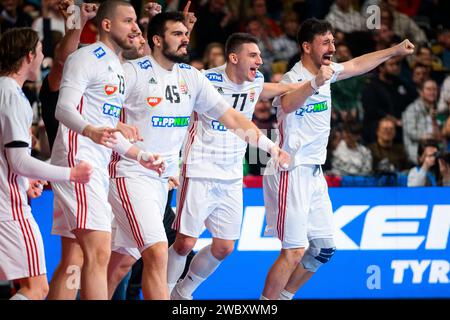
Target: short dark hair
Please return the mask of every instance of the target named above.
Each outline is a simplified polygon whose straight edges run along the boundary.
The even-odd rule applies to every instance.
[[[303,54],[303,50],[302,45],[305,41],[311,43],[316,35],[322,35],[328,32],[334,33],[334,30],[331,24],[327,21],[314,18],[309,18],[302,23],[297,34],[297,39],[300,49],[300,53]]]
[[[30,52],[36,55],[36,49],[39,39],[37,32],[30,28],[12,28],[3,33],[0,39],[0,75],[6,75],[16,73],[19,71],[23,60]]]
[[[181,12],[163,12],[165,13],[160,13],[154,16],[151,20],[148,26],[147,37],[149,46],[153,51],[154,47],[154,44],[152,39],[155,35],[163,37],[166,30],[166,24],[168,21],[179,22],[184,23],[185,17]]]
[[[102,30],[101,25],[103,20],[106,19],[111,19],[115,15],[116,9],[119,6],[132,6],[129,1],[121,0],[108,0],[101,2],[101,3],[97,11],[96,18],[96,23],[99,30]]]
[[[421,140],[418,145],[418,150],[417,155],[419,160],[427,147],[434,147],[438,149],[439,151],[439,143],[437,140],[433,139],[424,139],[426,140]]]
[[[225,47],[225,52],[226,60],[228,61],[229,54],[233,53],[237,53],[240,49],[241,45],[242,45],[246,43],[251,43],[258,44],[258,39],[252,35],[248,33],[233,33],[233,34],[229,36],[226,42]]]

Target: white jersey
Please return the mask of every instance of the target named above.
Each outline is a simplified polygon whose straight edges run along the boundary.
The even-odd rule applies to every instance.
[[[124,105],[125,112],[122,120],[126,123],[137,127],[144,140],[135,144],[143,150],[161,154],[167,164],[164,177],[177,176],[179,168],[179,153],[191,119],[191,115],[193,111],[201,114],[207,111],[215,111],[221,114],[225,112],[227,104],[205,77],[196,69],[186,64],[175,64],[171,71],[164,69],[150,55],[142,58],[127,62],[123,65],[125,72],[128,93]],[[132,177],[143,175],[158,176],[156,172],[145,168],[137,164],[136,161],[121,157],[114,153],[109,168],[111,178],[124,177]]]
[[[28,201],[26,192],[29,186],[28,178],[13,173],[7,161],[5,149],[5,145],[14,141],[26,142],[31,150],[31,141],[30,130],[32,123],[33,113],[29,102],[22,90],[16,81],[9,77],[0,77],[0,137],[1,141],[0,146],[0,221],[15,220],[21,220],[31,217],[31,210]]]
[[[69,87],[78,90],[83,94],[78,106],[78,110],[84,119],[90,124],[96,127],[116,127],[121,111],[124,99],[125,87],[123,68],[117,55],[109,48],[100,41],[91,45],[81,48],[70,55],[65,64],[60,88]],[[87,161],[97,168],[106,170],[112,150],[95,143],[89,138],[82,136],[60,123],[52,152],[51,164],[73,167],[79,160]]]
[[[326,159],[326,149],[330,132],[331,110],[331,94],[330,83],[335,82],[339,74],[343,69],[342,64],[331,63],[335,72],[332,78],[319,88],[319,92],[310,96],[305,102],[303,106],[299,107],[296,111],[286,114],[280,106],[280,96],[273,101],[273,106],[278,108],[277,113],[279,134],[277,142],[281,148],[291,155],[292,159],[291,167],[295,167],[301,164],[324,164]],[[311,80],[314,76],[304,67],[300,60],[292,69],[283,76],[281,83],[294,83]]]
[[[183,159],[186,159],[186,177],[212,178],[225,180],[238,179],[242,178],[243,174],[242,161],[246,151],[247,143],[231,132],[226,129],[222,124],[209,113],[206,113],[202,115],[198,115],[198,125],[196,125],[192,145],[188,154],[183,154]],[[251,120],[253,115],[254,109],[264,85],[264,77],[258,70],[255,80],[251,82],[247,81],[241,84],[235,84],[228,78],[225,71],[226,65],[204,71],[205,75],[214,86],[219,93],[224,97],[228,104],[244,115],[247,119]],[[193,122],[190,126],[194,126]]]

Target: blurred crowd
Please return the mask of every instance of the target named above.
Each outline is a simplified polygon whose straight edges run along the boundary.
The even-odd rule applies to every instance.
[[[296,39],[297,31],[302,21],[310,17],[328,20],[335,29],[335,62],[344,62],[365,53],[389,47],[408,37],[416,47],[415,54],[407,58],[391,58],[371,73],[332,84],[332,129],[329,140],[327,161],[323,170],[331,177],[405,176],[405,185],[414,186],[437,185],[450,185],[450,1],[440,0],[240,0],[193,0],[190,9],[198,19],[191,36],[191,64],[199,69],[208,69],[225,63],[224,42],[232,32],[248,32],[258,38],[264,64],[259,68],[267,81],[279,82],[283,76],[300,58]],[[52,66],[54,51],[65,32],[67,13],[59,10],[60,0],[0,0],[0,33],[12,27],[31,27],[37,31],[43,43],[45,58],[42,67],[42,80]],[[41,83],[26,83],[24,90],[34,109],[33,142],[33,155],[44,160],[50,157],[49,145],[41,115],[42,106],[38,97]],[[253,121],[272,138],[276,138],[277,121],[271,101],[259,100],[256,106]],[[95,43],[97,36],[95,22],[89,20],[81,33],[81,44]],[[245,171],[246,175],[260,175],[264,161],[254,161],[250,148],[246,159]],[[148,22],[144,8],[148,0],[130,0],[136,10],[143,32]],[[164,11],[183,10],[186,0],[158,0]]]

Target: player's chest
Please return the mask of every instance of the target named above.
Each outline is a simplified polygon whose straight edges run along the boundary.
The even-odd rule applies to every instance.
[[[120,64],[115,63],[111,62],[103,62],[98,64],[96,72],[97,72],[97,78],[95,82],[92,81],[90,87],[92,90],[92,95],[96,98],[102,101],[109,103],[117,104],[122,105],[125,96],[126,84],[123,70]]]
[[[193,93],[192,86],[188,80],[176,74],[159,75],[150,71],[145,78],[139,79],[140,83],[140,89],[138,95],[140,111],[151,114],[156,113],[163,115],[180,114],[185,114],[189,115],[192,111],[192,97]]]
[[[237,111],[251,118],[260,93],[261,89],[256,85],[241,87],[236,87],[224,85],[214,85],[219,94],[227,101],[227,103]]]

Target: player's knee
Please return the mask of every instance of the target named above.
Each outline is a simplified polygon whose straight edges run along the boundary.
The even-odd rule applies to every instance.
[[[109,250],[105,247],[100,247],[98,248],[93,248],[85,252],[85,256],[84,256],[86,264],[87,263],[92,264],[103,267],[108,265],[108,264],[110,257],[111,251]]]
[[[304,248],[292,248],[294,249],[289,249],[283,250],[284,256],[289,266],[295,266],[299,264],[301,260],[304,253]]]
[[[141,254],[145,264],[160,265],[165,265],[167,258],[168,255],[167,244],[166,242],[162,242],[153,245],[145,249]]]
[[[173,246],[174,250],[180,255],[182,256],[186,256],[191,252],[194,247],[197,240],[196,238],[188,237],[185,237],[181,238],[177,238]]]
[[[211,247],[211,251],[214,257],[219,260],[223,260],[224,259],[232,253],[234,249],[234,243],[225,243],[227,244],[214,245]]]
[[[333,239],[315,239],[310,241],[310,245],[301,261],[302,264],[305,269],[311,272],[316,272],[320,266],[330,261],[336,250],[335,245]]]

